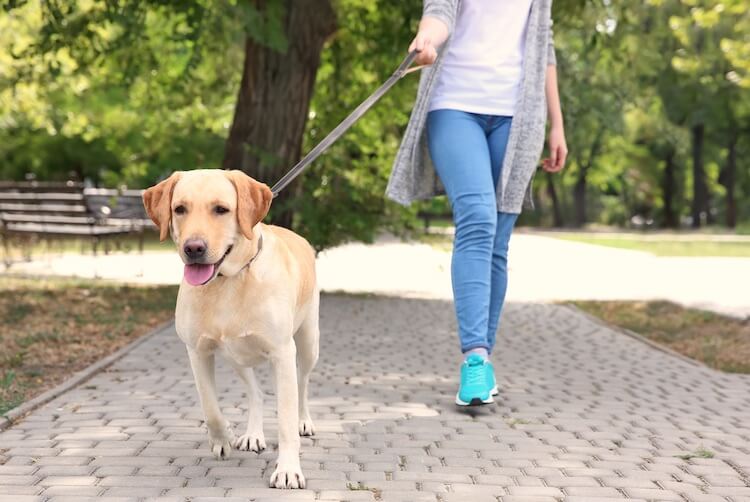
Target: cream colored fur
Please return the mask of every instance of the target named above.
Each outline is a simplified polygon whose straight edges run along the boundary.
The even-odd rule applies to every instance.
[[[208,432],[210,446],[216,458],[227,459],[232,448],[261,452],[266,446],[263,430],[262,394],[253,371],[254,367],[266,361],[270,362],[275,376],[279,424],[279,449],[277,466],[270,479],[271,486],[279,488],[305,488],[305,481],[299,461],[300,435],[312,435],[314,430],[308,407],[307,391],[309,376],[318,358],[319,332],[319,291],[316,283],[314,251],[303,238],[286,229],[260,223],[267,212],[272,197],[269,188],[238,171],[198,170],[178,173],[144,192],[144,204],[150,216],[161,230],[162,240],[170,233],[183,260],[188,261],[181,249],[187,239],[203,239],[207,244],[206,263],[216,263],[231,245],[232,249],[218,268],[219,275],[202,286],[192,286],[185,281],[180,285],[175,313],[177,334],[186,345]],[[222,354],[238,373],[247,386],[249,413],[246,431],[237,438],[222,414],[216,393],[214,373],[214,357],[217,352]],[[262,234],[262,250],[248,268],[244,266],[258,253],[258,242]],[[218,204],[230,210],[225,214],[217,214],[215,208]],[[175,214],[177,206],[185,207],[185,214]]]

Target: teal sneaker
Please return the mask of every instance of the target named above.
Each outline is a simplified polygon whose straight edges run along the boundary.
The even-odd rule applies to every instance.
[[[490,389],[491,396],[496,396],[500,393],[497,385],[496,380],[493,364],[488,360],[485,366],[487,379],[487,384]]]
[[[494,402],[491,392],[492,387],[488,386],[487,368],[492,364],[479,355],[475,354],[471,354],[465,360],[461,367],[460,386],[455,401],[458,406],[475,406]]]

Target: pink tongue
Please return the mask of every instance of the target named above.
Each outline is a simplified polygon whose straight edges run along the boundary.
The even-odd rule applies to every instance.
[[[190,264],[184,266],[184,278],[190,285],[197,286],[204,284],[212,277],[214,270],[214,265],[208,264]]]

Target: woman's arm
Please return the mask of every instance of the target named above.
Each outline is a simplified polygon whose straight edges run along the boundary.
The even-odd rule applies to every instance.
[[[422,18],[419,25],[418,32],[416,36],[410,45],[408,51],[411,52],[416,49],[419,53],[415,61],[417,65],[429,65],[434,63],[437,58],[437,48],[445,42],[449,34],[447,25],[439,19],[427,16]]]
[[[568,152],[565,138],[563,118],[559,95],[556,60],[552,30],[551,28],[552,22],[550,19],[550,27],[548,53],[548,64],[546,73],[545,90],[550,127],[549,138],[548,138],[550,157],[543,160],[542,165],[543,169],[549,172],[559,172],[564,166],[566,158]]]
[[[420,51],[415,61],[419,65],[428,65],[434,63],[437,57],[437,50],[447,39],[452,29],[455,20],[456,0],[424,0],[422,18],[420,22],[417,35],[408,48],[409,52],[415,50]]]

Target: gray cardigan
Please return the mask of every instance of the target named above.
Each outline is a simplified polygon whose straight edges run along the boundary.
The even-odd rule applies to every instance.
[[[526,34],[522,81],[497,191],[497,211],[512,213],[520,213],[533,176],[537,168],[544,144],[546,124],[546,108],[545,85],[547,64],[556,64],[552,33],[551,8],[552,0],[533,0],[530,12]],[[441,68],[445,49],[450,42],[450,37],[440,50],[437,60],[432,66],[422,70],[415,104],[401,144],[396,157],[386,192],[387,196],[404,205],[420,199],[426,199],[445,192],[432,164],[427,146],[425,124],[431,95]],[[423,15],[441,19],[453,32],[458,6],[461,0],[424,0]]]

